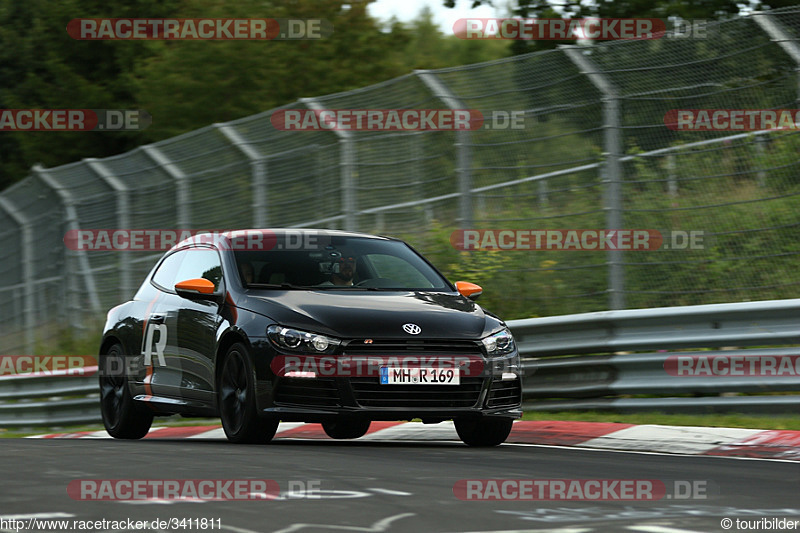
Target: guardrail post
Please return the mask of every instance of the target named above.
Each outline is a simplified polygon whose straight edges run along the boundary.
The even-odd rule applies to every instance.
[[[7,198],[0,196],[0,206],[18,226],[21,233],[21,267],[23,290],[23,313],[25,337],[25,349],[27,354],[33,354],[35,347],[35,313],[34,290],[33,284],[34,278],[32,253],[34,248],[33,232],[28,218]]]
[[[473,197],[471,139],[471,130],[457,130],[455,146],[457,151],[457,165],[456,172],[458,177],[459,191],[459,227],[464,230],[473,227]],[[434,72],[426,70],[416,70],[415,73],[433,94],[452,110],[463,109],[468,109],[441,80],[437,78]]]
[[[604,131],[605,163],[603,167],[603,179],[605,186],[606,230],[619,230],[623,228],[622,205],[622,170],[620,158],[623,154],[622,139],[620,133],[620,93],[598,66],[585,55],[582,48],[575,46],[562,46],[561,48],[568,57],[602,94]],[[622,309],[625,307],[623,250],[607,250],[609,309]]]
[[[332,132],[337,135],[340,145],[340,169],[342,197],[341,201],[344,218],[344,229],[348,231],[356,231],[358,227],[356,216],[357,206],[355,176],[355,150],[353,133],[345,130],[333,129]],[[300,98],[300,102],[312,110],[318,112],[327,109],[313,98]]]
[[[77,232],[80,228],[79,218],[76,211],[72,194],[40,165],[35,165],[32,169],[33,175],[40,179],[45,185],[49,187],[59,196],[65,209],[69,229]],[[89,260],[85,250],[68,251],[67,255],[74,254],[77,258],[79,271],[84,280],[90,308],[95,313],[100,313],[101,306]],[[73,326],[77,329],[82,329],[84,325],[79,312],[74,312],[72,316]],[[81,311],[79,307],[76,311]],[[68,271],[65,275],[69,275]]]
[[[171,161],[154,145],[142,145],[142,150],[168,174],[172,177],[175,183],[176,189],[177,225],[181,229],[189,229],[191,215],[190,208],[189,180],[185,173],[176,164]]]
[[[255,228],[265,228],[269,224],[268,205],[266,200],[267,180],[268,173],[267,166],[267,160],[241,136],[235,128],[227,124],[218,123],[213,126],[250,161],[251,168],[253,200],[252,199],[253,221]]]
[[[129,188],[123,181],[118,178],[101,162],[94,158],[87,158],[83,160],[92,171],[99,177],[115,192],[117,215],[117,224],[119,229],[131,229],[130,218]],[[134,288],[132,284],[131,263],[124,254],[118,252],[117,256],[120,274],[120,301],[125,301],[131,299]]]

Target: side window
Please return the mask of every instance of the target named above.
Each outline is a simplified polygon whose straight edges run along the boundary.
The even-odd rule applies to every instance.
[[[220,259],[218,253],[213,249],[195,248],[183,252],[186,254],[184,259],[181,264],[173,284],[169,287],[174,288],[174,283],[189,279],[203,278],[213,282],[216,290],[219,288],[222,277],[222,273]]]
[[[173,290],[176,279],[176,275],[187,252],[185,251],[181,251],[172,254],[163,261],[153,276],[152,281],[159,286],[168,290]]]

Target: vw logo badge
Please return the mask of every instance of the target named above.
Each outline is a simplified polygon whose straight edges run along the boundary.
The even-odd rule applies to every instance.
[[[412,323],[407,323],[402,326],[403,330],[407,333],[411,334],[412,335],[417,335],[421,332],[421,328],[417,325]]]

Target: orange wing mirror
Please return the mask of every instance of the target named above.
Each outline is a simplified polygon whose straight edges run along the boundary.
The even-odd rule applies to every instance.
[[[455,283],[458,292],[462,295],[472,300],[476,300],[482,293],[482,287],[476,284],[468,282],[463,281],[459,281]]]
[[[178,294],[184,297],[190,298],[194,298],[213,295],[215,290],[214,283],[209,280],[202,278],[183,280],[175,285],[175,289]]]

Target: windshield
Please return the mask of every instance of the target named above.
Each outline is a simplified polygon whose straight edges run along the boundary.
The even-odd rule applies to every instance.
[[[322,290],[338,289],[391,290],[452,290],[447,281],[406,244],[401,242],[360,237],[334,236],[326,235],[312,246],[305,245],[300,249],[279,235],[272,250],[246,251],[236,251],[235,256],[241,279],[248,288],[310,288]]]

